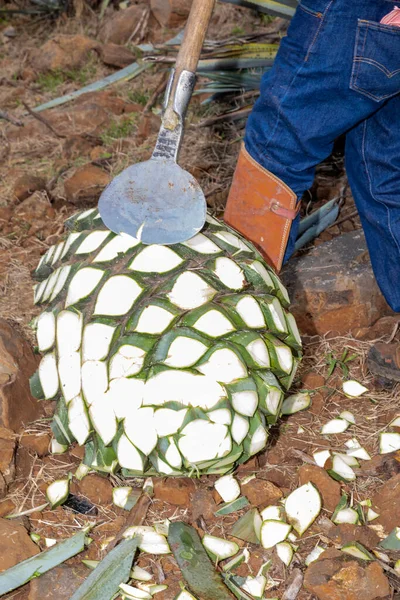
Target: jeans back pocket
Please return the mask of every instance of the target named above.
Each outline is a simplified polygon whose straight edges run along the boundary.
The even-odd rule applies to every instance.
[[[384,101],[400,92],[400,27],[385,25],[371,21],[359,20],[358,24],[350,87],[351,89],[364,95],[377,102]]]

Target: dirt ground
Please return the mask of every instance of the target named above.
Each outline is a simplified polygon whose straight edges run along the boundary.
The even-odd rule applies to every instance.
[[[118,10],[111,2],[101,20],[99,5],[75,1],[70,12],[59,16],[0,14],[0,174],[0,314],[33,343],[29,322],[39,311],[33,306],[31,272],[46,249],[58,239],[63,230],[63,221],[78,209],[96,205],[99,193],[110,178],[128,165],[149,158],[156,139],[162,95],[155,97],[153,92],[165,82],[166,70],[157,64],[129,82],[123,82],[84,96],[73,102],[32,116],[28,110],[114,73],[119,69],[104,63],[101,47],[105,28]],[[398,413],[398,388],[388,390],[376,387],[365,366],[366,355],[375,338],[387,341],[391,332],[377,329],[366,342],[347,337],[304,338],[305,357],[293,389],[311,390],[312,408],[285,419],[272,431],[268,450],[237,471],[239,481],[254,473],[258,482],[262,509],[273,498],[285,496],[300,483],[314,480],[324,498],[324,508],[318,521],[295,543],[299,546],[291,566],[287,569],[274,552],[250,544],[250,561],[238,569],[238,575],[255,575],[262,564],[273,557],[265,598],[310,600],[343,598],[349,600],[357,597],[357,579],[352,579],[356,589],[339,592],[334,583],[327,591],[312,581],[295,596],[286,595],[294,568],[305,572],[305,558],[317,543],[332,550],[355,538],[372,551],[382,537],[400,524],[400,499],[389,486],[400,470],[397,454],[379,455],[378,436]],[[209,127],[201,126],[202,121],[229,108],[245,106],[248,98],[238,97],[226,104],[202,104],[204,95],[193,97],[180,163],[200,180],[212,212],[221,216],[243,133],[244,121],[227,122]],[[42,538],[61,540],[85,524],[92,524],[92,541],[84,557],[96,560],[104,556],[107,544],[123,527],[129,515],[111,503],[112,487],[123,483],[116,475],[106,479],[91,474],[81,482],[74,481],[71,493],[90,502],[93,511],[83,515],[71,506],[33,512],[18,521]],[[16,477],[0,506],[0,516],[31,509],[44,503],[47,484],[76,469],[83,455],[78,447],[60,456],[48,455],[49,417],[29,425],[24,434],[35,437],[35,444],[19,444],[16,455]],[[155,491],[144,522],[151,525],[164,519],[188,521],[203,532],[226,537],[241,512],[223,517],[213,515],[220,500],[213,488],[215,477],[193,480],[155,481]],[[338,222],[313,242],[317,245],[360,226],[343,168],[343,151],[340,140],[332,157],[318,168],[316,182],[302,205],[305,215],[338,195],[343,199]],[[343,452],[345,440],[355,437],[374,459],[362,462],[353,483],[337,483],[315,464],[311,454],[320,449]],[[267,42],[270,22],[249,10],[222,4],[217,8],[208,37],[215,40],[241,36],[265,29]],[[381,514],[371,525],[358,525],[351,533],[342,526],[334,526],[329,519],[342,493],[347,493],[352,504],[371,498]],[[143,23],[133,39],[118,45],[134,53],[137,43],[161,43],[173,37],[179,29],[162,28],[149,13],[147,2],[133,2]],[[180,574],[173,558],[141,555],[139,564],[149,569],[158,583],[167,583],[168,590],[158,595],[159,600],[172,600],[179,591]],[[340,389],[345,376],[339,364],[329,376],[332,355],[339,358],[345,349],[352,358],[348,365],[352,377],[359,380],[370,390],[358,399],[348,399]],[[380,556],[381,577],[389,576],[390,592],[374,596],[370,586],[365,592],[365,599],[394,598],[400,587],[392,564],[397,554],[388,552],[388,563]],[[341,435],[322,436],[321,426],[344,410],[352,411],[357,422]],[[7,598],[55,598],[49,588],[40,590],[40,579]],[[46,43],[61,36],[80,36],[59,52]],[[126,484],[140,487],[143,483],[135,478]],[[72,566],[81,564],[81,556],[68,562]],[[27,5],[6,3],[6,10]],[[38,453],[37,444],[44,444],[45,450]]]

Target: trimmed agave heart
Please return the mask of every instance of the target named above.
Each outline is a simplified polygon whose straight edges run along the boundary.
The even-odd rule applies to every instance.
[[[189,475],[194,473],[223,474],[263,449],[267,443],[268,427],[280,417],[284,391],[291,386],[301,355],[301,342],[294,318],[290,313],[287,292],[275,274],[268,268],[254,248],[219,221],[209,217],[204,231],[185,243],[172,246],[145,246],[131,236],[114,234],[105,227],[96,208],[74,215],[67,222],[68,234],[65,240],[50,248],[42,258],[36,270],[35,303],[47,308],[34,322],[40,352],[44,355],[37,372],[30,382],[35,398],[57,399],[53,430],[59,448],[66,448],[75,441],[86,448],[84,464],[93,469],[111,472],[121,467],[125,475]]]

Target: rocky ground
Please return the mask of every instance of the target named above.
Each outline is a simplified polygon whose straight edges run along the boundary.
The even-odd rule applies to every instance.
[[[28,324],[38,311],[33,307],[31,272],[45,250],[61,236],[65,218],[80,208],[96,205],[100,190],[125,166],[150,157],[158,129],[161,96],[153,94],[167,79],[163,66],[152,67],[131,81],[118,84],[33,116],[29,111],[44,102],[72,92],[117,71],[136,60],[138,42],[162,43],[176,34],[183,22],[175,13],[160,25],[145,0],[118,4],[110,2],[102,18],[100,5],[76,0],[68,13],[57,16],[0,15],[0,162],[0,424],[0,571],[44,549],[45,538],[61,540],[91,522],[93,540],[83,558],[99,559],[128,520],[128,513],[112,504],[112,488],[122,483],[118,478],[90,474],[81,481],[73,480],[71,502],[54,510],[30,510],[44,504],[47,484],[75,470],[83,456],[77,446],[61,456],[49,454],[51,403],[36,403],[29,395],[28,380],[40,359],[32,350],[33,339]],[[400,581],[393,566],[400,553],[388,552],[370,564],[345,555],[338,550],[346,543],[357,540],[370,551],[400,523],[400,453],[379,454],[378,436],[398,413],[398,388],[382,389],[370,378],[365,365],[366,354],[374,339],[388,341],[397,335],[397,318],[391,314],[375,286],[358,221],[343,170],[342,148],[339,143],[334,155],[319,168],[316,183],[304,202],[305,213],[341,194],[343,203],[338,222],[295,258],[284,272],[305,343],[305,358],[294,388],[311,390],[312,408],[285,419],[272,432],[268,450],[236,471],[239,482],[254,473],[255,479],[242,485],[242,494],[261,509],[283,497],[300,484],[312,481],[323,497],[323,513],[301,539],[291,566],[287,569],[274,553],[250,544],[250,560],[237,570],[240,575],[254,574],[269,557],[273,558],[266,597],[288,600],[354,600],[362,594],[363,600],[400,598]],[[218,216],[222,213],[243,130],[243,121],[200,128],[201,121],[223,110],[223,106],[201,105],[202,96],[194,97],[180,163],[200,180],[211,208]],[[214,514],[222,500],[214,490],[215,477],[196,480],[154,480],[154,494],[143,521],[148,525],[166,519],[187,521],[203,532],[226,537],[241,512],[223,517]],[[19,600],[66,599],[89,572],[78,556],[8,596]],[[327,448],[340,452],[351,437],[356,437],[373,459],[361,462],[354,483],[339,483],[314,463],[313,452]],[[267,30],[270,23],[250,11],[221,3],[217,9],[208,36],[215,40]],[[344,492],[354,505],[369,498],[379,517],[368,525],[334,525],[330,518]],[[159,600],[172,600],[179,589],[180,574],[173,558],[142,555],[139,564],[152,572],[156,581],[169,585],[168,590],[158,595]],[[345,375],[340,361],[331,374],[333,357],[340,358],[346,348],[352,359],[347,365],[351,374],[369,389],[360,399],[348,399],[340,390]],[[352,411],[357,423],[343,434],[322,436],[321,426],[344,410]],[[327,551],[306,569],[305,558],[318,542]],[[296,597],[290,584],[305,579]],[[15,520],[4,519],[9,513],[29,512]],[[39,548],[28,535],[40,534]],[[7,2],[6,9],[26,7]],[[128,483],[140,488],[139,479]]]

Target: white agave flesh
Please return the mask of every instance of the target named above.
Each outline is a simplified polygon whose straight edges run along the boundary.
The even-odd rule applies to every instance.
[[[352,508],[344,508],[338,512],[333,520],[336,524],[347,523],[353,524],[357,524],[359,520],[359,517],[357,511]]]
[[[54,353],[47,353],[42,359],[40,363],[38,372],[40,381],[43,391],[44,395],[46,399],[50,399],[54,397],[57,393],[59,389],[59,377],[58,373],[57,368],[56,358]]]
[[[62,393],[67,404],[81,392],[81,356],[79,351],[68,354],[61,354],[58,364],[58,370]]]
[[[400,416],[398,416],[392,420],[389,424],[390,427],[400,427]]]
[[[69,285],[65,304],[65,308],[75,304],[81,300],[88,297],[94,290],[100,282],[104,275],[104,271],[90,267],[85,267],[75,273]]]
[[[287,537],[291,529],[291,525],[279,520],[277,521],[272,520],[268,520],[263,522],[261,528],[261,544],[265,549],[269,549],[274,547],[279,543],[284,541]]]
[[[170,445],[165,454],[166,460],[171,467],[178,469],[182,466],[182,457],[179,451],[173,438],[170,438]]]
[[[80,213],[76,220],[79,222],[80,221],[86,218],[95,212],[97,210],[94,208],[90,208],[92,209],[88,209]]]
[[[250,441],[249,452],[250,456],[256,454],[264,448],[266,444],[268,438],[268,434],[265,428],[260,424],[253,434]]]
[[[338,475],[347,481],[352,481],[356,479],[356,476],[353,470],[341,457],[336,455],[332,460],[332,470]]]
[[[259,261],[254,261],[250,266],[253,270],[259,274],[264,281],[268,287],[274,288],[274,285],[271,277],[268,271],[264,265]]]
[[[225,560],[223,559],[229,558],[235,554],[239,551],[239,546],[234,542],[230,541],[214,536],[207,534],[205,534],[202,540],[202,543],[206,550],[220,560]]]
[[[132,443],[147,456],[154,450],[158,440],[154,419],[154,409],[149,407],[144,407],[132,412],[125,417],[124,424],[124,429],[127,436]]]
[[[202,373],[213,380],[223,383],[231,383],[247,376],[247,370],[244,364],[232,350],[223,348],[217,350],[209,357],[208,361],[198,366],[197,369]]]
[[[265,589],[267,584],[267,578],[263,575],[259,575],[255,577],[247,577],[243,585],[241,586],[244,591],[250,594],[255,598],[262,598]]]
[[[241,444],[246,437],[250,426],[248,420],[236,414],[233,419],[231,430],[232,438],[237,444]]]
[[[233,290],[238,290],[242,289],[245,283],[245,279],[243,271],[234,261],[226,257],[221,257],[216,259],[215,268],[215,274],[225,286]]]
[[[84,445],[89,435],[91,428],[84,402],[81,396],[77,395],[70,403],[68,407],[68,414],[69,428],[74,437],[77,441],[79,445]]]
[[[220,408],[222,409],[217,409],[213,411],[208,412],[208,416],[209,418],[212,422],[221,424],[226,425],[230,425],[232,421],[232,415],[229,409],[225,408]]]
[[[146,273],[164,273],[173,270],[183,262],[181,257],[169,247],[158,245],[150,245],[145,248],[138,254],[136,256],[130,264],[128,269],[135,271]]]
[[[125,345],[120,347],[110,360],[110,380],[122,377],[128,377],[139,373],[142,368],[146,354],[146,352],[138,347],[129,345]]]
[[[246,349],[249,353],[255,362],[258,366],[266,368],[270,367],[270,358],[268,350],[266,345],[261,338],[253,341],[246,346]]]
[[[216,295],[216,290],[209,285],[197,274],[190,272],[185,272],[178,277],[171,291],[167,296],[172,303],[180,308],[187,310],[197,308],[210,301]]]
[[[62,250],[61,258],[63,258],[68,252],[73,243],[78,239],[81,234],[82,233],[76,232],[69,234],[66,240],[63,251]]]
[[[306,531],[319,515],[322,508],[321,496],[315,486],[311,483],[307,483],[293,491],[286,499],[285,504],[285,509],[288,521],[292,524],[296,532],[301,535]]]
[[[84,328],[83,335],[83,361],[92,360],[101,360],[106,358],[108,354],[113,335],[115,331],[115,327],[100,323],[90,323]]]
[[[362,447],[358,448],[350,448],[346,450],[347,455],[361,460],[371,460],[371,457],[367,451]]]
[[[113,440],[117,433],[117,422],[114,410],[106,395],[101,395],[92,402],[89,409],[89,413],[91,421],[96,431],[103,441],[105,446],[109,445]]]
[[[230,232],[224,231],[219,232],[212,234],[219,239],[236,248],[240,251],[249,251],[249,249],[245,243],[237,236]]]
[[[182,407],[189,406],[207,409],[213,408],[218,402],[226,396],[224,388],[213,378],[182,371],[174,370],[170,370],[161,372],[147,380],[144,391],[143,402],[143,406],[161,406],[170,401],[175,401],[181,403]]]
[[[202,357],[207,350],[207,347],[200,341],[184,336],[178,336],[172,343],[169,348],[167,357],[164,362],[169,366],[175,368],[183,368],[192,366]]]
[[[381,454],[384,454],[400,450],[400,434],[396,433],[382,433],[380,436],[380,441],[379,445]]]
[[[81,345],[83,321],[82,314],[69,310],[62,310],[57,317],[57,350],[59,356],[68,355],[79,350]]]
[[[209,310],[198,319],[193,326],[197,330],[211,337],[219,337],[227,334],[235,330],[234,326],[232,324],[222,313],[214,309]]]
[[[239,497],[241,492],[239,482],[231,475],[225,475],[219,479],[215,482],[214,486],[216,490],[221,497],[224,502],[231,502]]]
[[[105,240],[111,235],[111,231],[93,231],[86,236],[78,247],[74,254],[79,255],[89,254],[93,252],[98,249]]]
[[[220,253],[221,249],[213,242],[203,234],[200,233],[188,240],[182,244],[192,249],[201,254],[213,254]]]
[[[187,413],[187,409],[184,409],[177,411],[169,409],[160,408],[155,411],[154,416],[154,426],[158,436],[161,437],[172,435],[178,432],[182,425],[185,417]]]
[[[53,289],[50,299],[52,301],[56,298],[63,289],[66,282],[68,278],[71,269],[72,268],[68,265],[61,267],[57,281]]]
[[[321,433],[324,435],[329,435],[342,433],[347,430],[350,424],[347,420],[337,418],[331,420],[322,426]]]
[[[275,326],[279,332],[287,332],[286,320],[280,303],[276,298],[274,300],[268,303],[268,307],[274,322]]]
[[[122,254],[126,253],[129,249],[133,248],[141,242],[129,235],[124,233],[120,233],[105,245],[95,258],[94,257],[93,263],[97,263],[106,262],[110,261],[118,257],[118,254]]]
[[[293,548],[289,542],[282,542],[278,544],[277,543],[276,549],[278,556],[284,564],[288,567],[290,564],[293,558],[293,554],[294,554]]]
[[[357,381],[355,380],[348,380],[343,383],[342,386],[343,391],[347,396],[352,397],[359,397],[368,391],[368,389]]]
[[[263,314],[259,305],[257,301],[253,297],[249,296],[245,296],[240,299],[236,306],[236,309],[242,319],[248,327],[256,329],[260,329],[265,327],[265,320]]]
[[[118,461],[122,468],[134,471],[143,472],[144,470],[144,464],[143,459],[139,452],[135,447],[123,433],[120,438],[117,445],[117,453]]]
[[[111,381],[109,388],[105,394],[106,400],[112,408],[118,420],[121,420],[131,414],[135,414],[137,409],[141,407],[145,383],[141,380],[130,378],[119,378]]]
[[[132,307],[137,298],[141,295],[142,289],[136,281],[131,277],[121,275],[117,275],[110,278],[101,288],[97,298],[94,313],[95,315],[116,316],[125,315]]]
[[[213,459],[221,458],[229,453],[231,449],[231,443],[229,444],[230,437],[228,434],[228,428],[224,425],[211,423],[201,419],[196,419],[185,426],[181,432],[181,436],[178,442],[178,446],[181,453],[188,462],[192,464]],[[228,438],[228,446],[225,444]]]
[[[246,391],[234,392],[232,395],[232,405],[236,412],[244,416],[252,417],[257,409],[258,403],[258,396],[256,392],[251,390]]]
[[[276,521],[283,520],[282,517],[282,508],[278,506],[272,505],[265,507],[261,512],[260,515],[263,521],[272,520]]]
[[[105,393],[108,387],[107,366],[105,362],[99,361],[87,361],[83,363],[81,373],[82,388],[86,404],[89,406],[99,398],[101,398]]]
[[[306,558],[305,561],[305,565],[308,566],[313,562],[315,562],[319,557],[325,550],[325,549],[317,545],[309,554]]]
[[[314,453],[313,456],[315,462],[319,467],[323,468],[326,462],[330,457],[331,455],[330,450],[323,450]]]
[[[161,334],[166,330],[175,317],[175,315],[169,311],[161,307],[155,306],[147,306],[142,312],[139,318],[135,331],[142,333],[153,334]]]
[[[37,328],[36,332],[39,350],[42,352],[52,348],[55,342],[55,335],[56,331],[55,318],[54,314],[51,312],[43,312],[39,317],[37,321]]]

